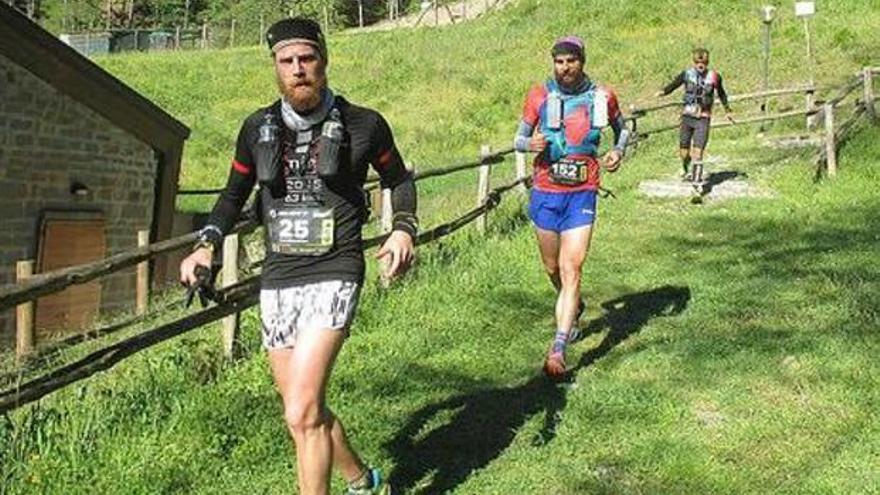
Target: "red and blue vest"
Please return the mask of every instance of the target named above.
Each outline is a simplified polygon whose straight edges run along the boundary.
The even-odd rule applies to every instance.
[[[536,156],[534,163],[533,184],[535,189],[552,192],[569,192],[585,190],[596,190],[600,184],[600,168],[597,158],[601,135],[601,129],[593,126],[592,117],[597,91],[603,91],[607,96],[607,114],[609,122],[619,118],[620,112],[617,97],[613,90],[590,83],[584,91],[577,93],[568,93],[561,90],[555,80],[548,80],[546,83],[533,87],[527,95],[524,107],[522,120],[536,129],[546,136],[548,144],[544,151]],[[551,164],[563,158],[571,160],[586,161],[588,168],[587,179],[585,183],[574,186],[556,184],[549,179],[548,170]],[[553,114],[559,112],[549,107],[561,99],[561,108],[558,125],[552,125],[550,117],[556,118]]]

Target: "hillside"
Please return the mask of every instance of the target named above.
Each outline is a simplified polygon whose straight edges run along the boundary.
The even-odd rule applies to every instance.
[[[641,197],[637,187],[644,179],[674,174],[675,136],[663,134],[644,143],[617,174],[604,177],[618,198],[603,200],[583,286],[588,295],[587,338],[573,347],[573,382],[555,385],[539,376],[540,361],[553,332],[553,292],[541,269],[521,198],[510,197],[490,219],[490,235],[479,239],[469,229],[421,250],[419,264],[406,280],[386,292],[377,287],[372,264],[358,319],[338,362],[329,400],[366,457],[386,469],[405,493],[509,494],[853,494],[880,493],[880,407],[878,237],[880,218],[880,128],[863,125],[841,153],[839,179],[813,182],[811,152],[770,149],[751,127],[715,131],[708,150],[716,170],[733,171],[774,194],[764,198],[712,202],[703,206]],[[652,102],[651,93],[686,64],[692,44],[707,44],[733,93],[756,89],[760,80],[760,42],[755,1],[520,1],[481,21],[438,29],[332,36],[332,83],[353,100],[377,107],[389,117],[405,157],[423,169],[474,157],[481,143],[508,146],[527,87],[547,76],[549,43],[561,33],[580,33],[589,41],[588,70],[616,88],[624,102]],[[213,326],[140,354],[111,370],[0,419],[0,475],[5,493],[279,493],[294,491],[294,462],[265,357],[259,350],[256,314],[244,314],[245,356],[230,365],[221,360]],[[274,96],[268,57],[259,48],[112,58],[99,62],[192,126],[182,183],[190,188],[222,185],[239,119]],[[816,27],[818,82],[832,85],[865,64],[878,65],[880,10],[868,0],[822,5]],[[473,203],[473,173],[419,183],[426,225],[455,216]],[[805,81],[801,25],[785,7],[774,32],[773,85]],[[800,129],[800,121],[770,128],[770,135]],[[207,200],[184,206],[207,209]]]
[[[653,102],[651,95],[688,63],[692,46],[700,44],[712,49],[713,65],[724,74],[729,91],[736,93],[759,89],[761,78],[761,42],[757,0],[719,2],[620,0],[597,3],[568,0],[549,4],[534,0],[522,0],[480,21],[437,29],[404,29],[391,32],[330,36],[331,84],[350,99],[382,110],[392,124],[404,157],[418,168],[429,168],[475,157],[482,143],[507,147],[515,128],[526,88],[548,76],[549,64],[547,52],[553,39],[564,33],[578,33],[588,41],[587,69],[592,76],[615,87],[624,104]],[[185,152],[182,182],[183,187],[220,187],[224,182],[240,120],[260,105],[269,103],[277,96],[267,51],[257,47],[232,50],[104,57],[99,63],[146,94],[194,129]],[[880,46],[880,34],[877,29],[880,13],[872,0],[864,0],[823,5],[813,26],[817,60],[816,80],[830,87],[873,60]],[[773,30],[772,87],[807,82],[803,28],[790,8],[781,8]],[[205,209],[205,204],[185,204],[187,208]],[[754,111],[754,107],[736,108],[739,113]]]

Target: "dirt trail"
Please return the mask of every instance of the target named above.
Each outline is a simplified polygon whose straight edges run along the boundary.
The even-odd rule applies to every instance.
[[[354,33],[391,30],[401,28],[409,28],[421,26],[437,26],[469,21],[480,17],[487,12],[500,9],[514,0],[466,0],[464,1],[439,6],[435,11],[430,1],[422,2],[423,10],[419,12],[403,16],[393,20],[384,20],[363,28],[353,28],[345,31],[349,33]]]

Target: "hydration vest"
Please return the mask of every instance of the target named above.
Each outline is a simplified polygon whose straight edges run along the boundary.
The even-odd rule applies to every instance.
[[[347,158],[339,149],[343,144],[343,126],[339,107],[348,103],[343,97],[337,97],[336,101],[323,120],[314,124],[310,130],[312,134],[309,143],[298,143],[298,132],[285,127],[278,107],[269,108],[266,113],[267,121],[259,128],[260,142],[256,143],[253,151],[256,158],[260,191],[257,199],[257,218],[261,224],[275,204],[288,203],[319,204],[323,202],[323,192],[327,181],[335,181],[338,173],[345,175],[350,167]],[[260,178],[261,162],[270,164],[264,177]],[[281,121],[281,127],[273,123]]]
[[[685,72],[684,95],[684,104],[686,109],[689,107],[698,109],[702,111],[711,111],[714,98],[714,94],[718,81],[718,73],[712,70],[707,71],[705,74],[700,74],[696,69],[692,67]]]
[[[607,112],[607,98],[596,98],[597,91],[603,91],[591,82],[584,92],[573,94],[563,93],[555,80],[549,80],[544,85],[548,93],[540,109],[540,130],[548,140],[545,156],[548,162],[552,163],[570,155],[579,155],[596,156],[601,135],[601,129],[593,125],[594,107],[594,100],[601,100],[606,109],[599,110]]]

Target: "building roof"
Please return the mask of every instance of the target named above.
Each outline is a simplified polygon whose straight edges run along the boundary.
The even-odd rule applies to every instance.
[[[0,53],[34,74],[61,92],[90,108],[124,130],[156,149],[163,152],[180,147],[191,131],[188,127],[115,77],[61,41],[56,37],[4,2],[0,2]]]
[[[155,241],[167,239],[172,231],[179,174],[184,142],[190,134],[189,128],[140,94],[4,2],[0,0],[0,54],[42,79],[61,93],[91,109],[112,123],[157,151],[157,174],[151,239]],[[172,271],[169,257],[158,257],[151,272],[154,280],[164,281]]]

